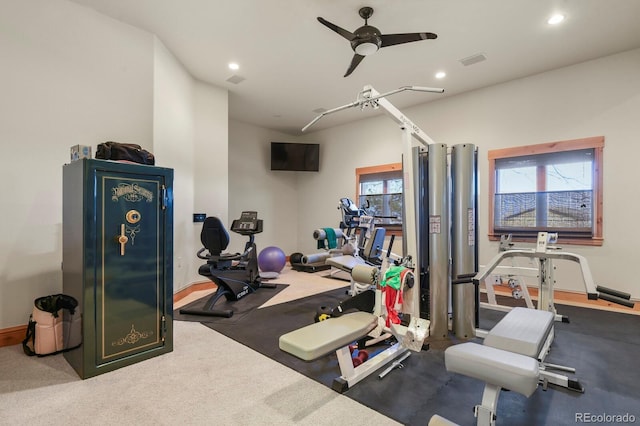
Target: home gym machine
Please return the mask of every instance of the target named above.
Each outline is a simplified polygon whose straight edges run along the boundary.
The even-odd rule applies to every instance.
[[[443,93],[445,89],[413,86],[406,86],[381,94],[371,86],[365,86],[355,102],[323,112],[302,129],[304,131],[326,115],[353,107],[382,109],[402,129],[403,181],[403,252],[420,285],[404,289],[405,304],[403,310],[406,314],[430,320],[429,339],[447,339],[449,331],[449,308],[451,304],[451,329],[458,338],[472,338],[479,321],[478,299],[479,291],[473,280],[478,270],[477,229],[477,150],[474,144],[458,144],[451,147],[436,143],[418,126],[411,121],[386,98],[399,92],[408,91]]]
[[[290,256],[290,262],[293,269],[304,272],[316,272],[336,267],[329,275],[333,277],[339,271],[350,273],[354,266],[364,264],[381,265],[382,261],[383,247],[385,239],[385,228],[376,227],[375,221],[378,216],[370,216],[366,208],[358,207],[350,198],[340,198],[338,208],[341,212],[341,220],[339,228],[321,228],[314,230],[313,237],[317,242],[318,249],[324,249],[325,251],[308,255],[300,253],[295,253]]]
[[[293,269],[302,272],[316,272],[331,269],[331,265],[324,263],[327,259],[333,256],[352,255],[357,251],[351,235],[354,225],[358,223],[359,216],[365,213],[352,203],[348,203],[346,198],[341,198],[337,209],[341,211],[342,219],[338,228],[333,228],[329,227],[319,228],[313,231],[313,239],[316,240],[318,249],[324,249],[325,251],[313,254],[293,253],[290,257],[290,262]]]
[[[449,347],[445,351],[445,364],[447,371],[465,375],[485,382],[481,403],[473,407],[478,426],[494,426],[496,422],[497,404],[502,388],[519,393],[527,397],[531,396],[540,384],[546,390],[549,384],[582,393],[585,389],[579,381],[560,373],[564,372],[575,373],[575,368],[545,362],[555,335],[554,326],[555,321],[569,322],[568,318],[557,313],[554,302],[554,260],[568,260],[579,264],[588,299],[602,299],[632,308],[634,304],[626,293],[595,285],[585,258],[577,254],[565,252],[553,244],[558,237],[545,232],[540,232],[534,249],[513,249],[508,238],[503,239],[502,249],[473,280],[477,282],[484,280],[494,271],[502,271],[510,275],[519,275],[522,271],[516,266],[499,266],[504,260],[523,258],[537,263],[538,293],[537,309],[518,307],[505,307],[494,304],[487,306],[492,309],[506,310],[507,314],[490,330],[476,330],[476,336],[483,338],[483,344],[468,342]],[[437,415],[428,424],[451,424]]]
[[[201,309],[187,308],[180,309],[181,314],[224,317],[230,318],[233,314],[233,310],[228,310],[215,309],[214,305],[223,297],[228,301],[236,301],[256,291],[260,288],[275,288],[275,285],[262,283],[259,274],[257,249],[254,240],[254,235],[263,231],[263,221],[257,218],[257,211],[243,211],[240,218],[232,222],[231,231],[249,237],[243,253],[223,253],[229,243],[229,235],[220,219],[216,217],[206,217],[201,233],[201,240],[203,247],[197,253],[198,258],[206,260],[206,264],[201,265],[198,272],[215,283],[217,288]]]
[[[342,375],[334,384],[334,389],[343,391],[387,363],[391,363],[390,369],[402,366],[401,362],[413,351],[422,351],[425,339],[447,339],[449,334],[449,293],[452,295],[453,316],[452,320],[454,333],[463,338],[472,337],[478,321],[478,292],[472,280],[477,272],[477,150],[473,144],[454,145],[449,152],[447,145],[434,143],[427,135],[389,102],[386,97],[406,90],[426,92],[442,93],[443,89],[407,86],[381,95],[370,86],[366,86],[355,102],[322,113],[301,130],[305,131],[325,115],[356,106],[377,108],[381,107],[402,129],[403,183],[403,264],[415,278],[402,282],[403,303],[401,311],[404,325],[391,325],[397,343],[380,354],[356,366],[351,365],[348,344],[365,337],[378,326],[379,318],[369,312],[356,312],[318,322],[286,334],[280,337],[280,348],[308,362],[336,350]],[[414,146],[414,139],[419,143]]]
[[[587,260],[582,256],[574,253],[566,252],[557,244],[558,234],[550,232],[538,232],[535,248],[516,248],[511,241],[511,235],[501,237],[499,253],[491,259],[474,279],[480,282],[484,281],[487,294],[488,302],[479,304],[485,308],[507,312],[513,308],[498,304],[492,284],[506,276],[508,282],[514,281],[518,284],[509,285],[518,289],[515,298],[524,298],[528,308],[536,309],[531,298],[525,282],[522,277],[531,277],[537,279],[538,300],[537,309],[551,311],[554,315],[555,321],[569,322],[569,318],[557,313],[554,300],[555,270],[554,260],[564,260],[578,263],[585,291],[589,300],[601,299],[627,307],[634,308],[634,303],[630,301],[631,294],[622,292],[595,284]],[[515,259],[527,259],[534,267],[525,267],[514,264]],[[510,265],[503,265],[508,260],[512,261]]]

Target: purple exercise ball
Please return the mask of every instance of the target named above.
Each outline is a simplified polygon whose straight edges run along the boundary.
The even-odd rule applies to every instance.
[[[259,269],[263,272],[275,272],[279,273],[284,267],[286,263],[286,256],[284,252],[279,248],[274,246],[269,246],[260,251],[258,258],[258,263]]]

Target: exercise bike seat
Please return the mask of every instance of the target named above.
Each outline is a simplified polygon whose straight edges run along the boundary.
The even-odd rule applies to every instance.
[[[198,274],[209,277],[212,275],[211,269],[226,269],[232,266],[231,262],[235,260],[240,260],[243,256],[239,253],[222,253],[228,246],[230,239],[229,234],[219,218],[215,217],[207,217],[204,222],[201,234],[201,242],[203,246],[197,253],[197,257],[202,259],[207,260],[207,264],[200,266]],[[203,254],[206,250],[209,254]]]
[[[207,217],[204,222],[201,234],[201,242],[204,248],[208,250],[211,256],[220,256],[223,250],[227,249],[230,239],[229,234],[219,218],[215,217]]]

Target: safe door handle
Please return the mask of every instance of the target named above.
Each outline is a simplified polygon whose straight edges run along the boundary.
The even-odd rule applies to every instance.
[[[117,239],[120,245],[120,255],[124,257],[125,251],[125,246],[129,239],[126,235],[125,230],[125,224],[121,224],[121,228],[119,237]]]

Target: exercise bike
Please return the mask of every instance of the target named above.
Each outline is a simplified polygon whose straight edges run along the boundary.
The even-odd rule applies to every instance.
[[[257,249],[254,240],[254,235],[263,231],[263,221],[257,218],[257,211],[243,211],[239,219],[232,221],[231,231],[249,237],[243,253],[223,253],[229,243],[229,234],[218,217],[206,217],[201,233],[201,241],[204,247],[197,252],[197,257],[208,262],[200,266],[198,273],[206,277],[216,284],[216,290],[200,309],[188,308],[179,309],[181,314],[223,317],[229,318],[233,316],[234,310],[227,310],[215,309],[214,305],[223,297],[228,301],[236,301],[256,291],[260,288],[276,288],[275,284],[262,284],[259,274]]]

